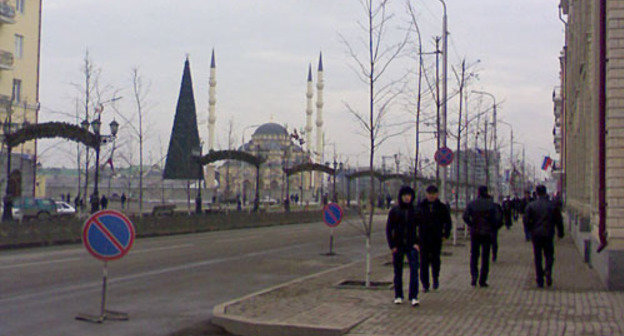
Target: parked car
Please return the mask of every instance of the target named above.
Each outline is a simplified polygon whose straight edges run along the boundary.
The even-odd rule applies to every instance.
[[[56,205],[56,211],[57,215],[62,216],[74,216],[76,212],[76,209],[71,205],[65,202],[61,201],[55,201]]]
[[[13,208],[19,211],[24,219],[32,218],[45,219],[58,215],[57,210],[56,202],[52,199],[48,198],[42,198],[24,197],[25,196],[14,199]]]

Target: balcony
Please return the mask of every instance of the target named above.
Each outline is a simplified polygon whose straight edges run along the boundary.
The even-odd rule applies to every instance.
[[[4,50],[0,50],[0,69],[5,70],[11,70],[13,67],[14,61],[14,57],[12,53]]]
[[[14,7],[5,2],[0,2],[0,23],[7,23],[11,24],[16,22],[15,21],[16,11]]]

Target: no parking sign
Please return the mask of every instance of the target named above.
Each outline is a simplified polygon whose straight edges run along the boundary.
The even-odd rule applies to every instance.
[[[130,220],[120,212],[112,210],[104,210],[96,213],[89,217],[85,223],[82,237],[83,243],[89,253],[98,259],[106,261],[118,259],[126,255],[132,247],[135,237],[135,232],[134,227]]]

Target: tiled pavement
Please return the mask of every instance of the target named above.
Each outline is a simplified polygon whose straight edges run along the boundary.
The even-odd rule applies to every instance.
[[[343,279],[363,279],[364,266],[360,263],[298,281],[224,305],[222,315],[239,318],[252,325],[301,326],[296,333],[304,334],[307,327],[311,335],[321,333],[313,327],[334,330],[335,335],[348,331],[348,335],[580,335],[624,335],[624,293],[606,291],[596,274],[585,264],[570,238],[556,241],[556,256],[553,288],[539,289],[535,286],[531,244],[524,241],[520,225],[515,225],[510,232],[504,228],[499,235],[499,261],[491,265],[489,282],[490,288],[472,288],[469,283],[469,242],[460,239],[457,246],[445,245],[442,263],[440,290],[420,294],[421,306],[413,308],[407,304],[394,306],[391,302],[394,293],[390,290],[337,289],[334,285]],[[384,264],[391,259],[388,254],[374,259],[373,280],[388,281],[392,279],[392,267]],[[259,335],[264,334],[261,327],[247,334]],[[271,329],[269,335],[276,335],[276,329]],[[239,333],[246,335],[245,329],[238,329]]]

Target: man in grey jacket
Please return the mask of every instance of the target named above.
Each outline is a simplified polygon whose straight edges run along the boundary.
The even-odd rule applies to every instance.
[[[547,286],[552,286],[552,270],[554,262],[554,237],[556,228],[559,238],[563,238],[564,234],[563,222],[560,208],[555,203],[548,199],[546,186],[540,185],[536,187],[537,199],[533,201],[526,207],[523,220],[526,226],[527,231],[530,235],[533,244],[537,286],[543,289],[545,277]],[[544,255],[545,261],[545,269],[542,260],[542,255]]]

